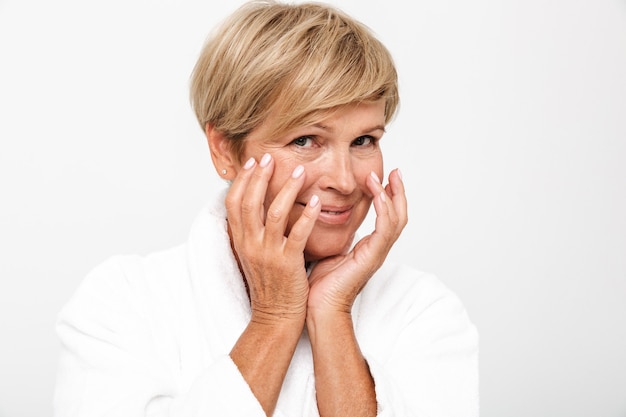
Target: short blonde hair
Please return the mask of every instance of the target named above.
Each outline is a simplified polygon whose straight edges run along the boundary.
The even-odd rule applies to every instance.
[[[273,135],[282,134],[293,128],[319,121],[320,115],[340,106],[357,102],[384,100],[386,122],[390,121],[395,113],[399,102],[396,70],[390,53],[366,26],[337,9],[320,3],[284,4],[270,0],[248,2],[239,8],[214,31],[205,44],[191,76],[191,102],[200,126],[204,130],[208,124],[231,140],[235,154],[241,156],[245,137],[271,114],[277,116]]]

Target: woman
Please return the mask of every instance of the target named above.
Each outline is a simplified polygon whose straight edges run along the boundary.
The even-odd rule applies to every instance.
[[[459,300],[432,276],[384,261],[407,221],[406,198],[400,170],[392,170],[383,188],[383,163],[379,142],[398,105],[396,72],[390,54],[363,25],[331,7],[313,4],[289,5],[265,2],[246,4],[234,13],[208,40],[193,72],[191,91],[193,108],[206,135],[214,167],[229,184],[197,218],[186,244],[145,257],[115,257],[92,271],[59,316],[58,332],[63,344],[55,402],[56,416],[318,416],[477,416],[477,336]],[[372,204],[376,212],[375,231],[360,239],[354,236]]]

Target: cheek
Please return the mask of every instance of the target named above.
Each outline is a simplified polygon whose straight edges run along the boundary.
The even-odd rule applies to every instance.
[[[382,152],[381,154],[379,150],[376,157],[372,162],[372,165],[371,170],[372,170],[377,173],[378,177],[382,179],[384,174]]]
[[[288,159],[282,159],[275,158],[273,174],[269,182],[266,194],[265,202],[267,208],[285,185],[290,178],[294,170],[298,164]]]
[[[356,178],[360,188],[370,197],[372,197],[367,186],[367,180],[370,175],[372,171],[384,182],[384,178],[382,155],[379,155],[366,160],[361,160],[354,163],[354,174]]]

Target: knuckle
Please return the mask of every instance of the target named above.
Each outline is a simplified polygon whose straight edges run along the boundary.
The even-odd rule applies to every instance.
[[[283,216],[283,211],[279,208],[274,207],[270,207],[266,215],[266,221],[269,222],[276,223],[280,222]]]
[[[255,205],[248,201],[244,201],[241,205],[241,210],[243,214],[250,214],[254,212],[255,210]]]
[[[298,242],[308,237],[307,230],[306,228],[303,228],[301,224],[295,224],[291,229],[289,233],[288,237],[290,241],[296,241]]]

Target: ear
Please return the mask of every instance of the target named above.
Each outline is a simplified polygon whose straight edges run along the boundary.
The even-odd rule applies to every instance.
[[[239,164],[236,156],[232,153],[230,140],[221,132],[217,131],[212,125],[207,123],[205,127],[205,132],[212,160],[217,173],[222,179],[230,180],[234,179],[239,168]]]

